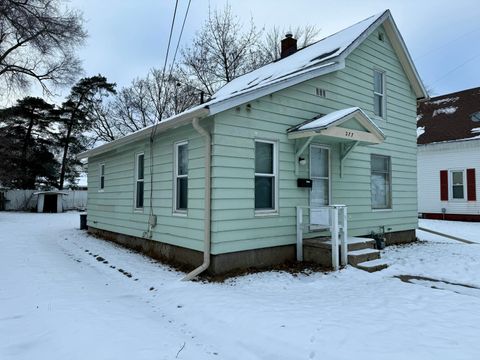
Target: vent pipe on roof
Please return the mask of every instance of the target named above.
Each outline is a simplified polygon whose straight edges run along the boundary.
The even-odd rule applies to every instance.
[[[284,58],[296,52],[297,50],[297,39],[293,38],[293,37],[292,33],[286,33],[285,38],[281,40],[281,58]]]

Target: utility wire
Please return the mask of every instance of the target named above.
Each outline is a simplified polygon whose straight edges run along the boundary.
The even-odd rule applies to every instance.
[[[188,15],[191,2],[191,0],[189,0],[185,14],[183,20],[181,30],[179,36],[177,40],[177,43],[173,58],[171,64],[169,72],[167,79],[167,81],[170,81],[175,63],[176,58],[181,40],[183,34],[184,28]],[[165,98],[169,97],[168,96],[168,87],[166,87],[165,90]],[[180,80],[176,82],[180,83]],[[163,114],[163,110],[162,108],[162,112]]]
[[[417,61],[432,53],[437,51],[450,44],[455,42],[460,39],[464,37],[480,30],[480,27],[475,27],[475,28],[452,39],[436,47],[430,49],[425,52],[419,56],[414,58]]]
[[[184,17],[181,29],[177,43],[175,51],[171,65],[170,69],[169,76],[171,76],[175,62],[175,61],[179,47],[183,33],[186,21],[188,16],[189,10],[191,4],[191,0],[189,0],[186,11]]]
[[[171,41],[172,38],[175,21],[178,5],[178,0],[176,0],[173,17],[172,20],[170,30],[166,54],[162,71],[161,81],[160,83],[158,97],[158,101],[160,101],[161,97],[162,90],[164,82],[166,67],[167,67],[168,57],[170,49]],[[157,126],[156,126],[160,119],[161,114],[159,110],[157,104],[157,118],[155,122],[155,126],[152,128],[151,139],[152,140],[155,135]]]
[[[159,121],[160,114],[158,111],[159,109],[157,108],[157,118],[151,132],[150,137],[150,192],[149,196],[150,204],[150,216],[148,224],[147,235],[151,229],[151,221],[153,217],[153,186],[154,154],[154,141],[157,125]],[[165,58],[162,73],[162,77],[159,89],[159,100],[160,100],[162,88],[163,86],[164,76],[167,65],[170,48],[173,31],[175,22],[178,5],[178,0],[176,0],[175,5],[174,11],[170,28],[170,30]]]
[[[474,60],[479,57],[480,57],[480,53],[477,54],[463,62],[454,68],[449,71],[439,78],[433,82],[430,86],[432,86],[436,84],[441,80],[442,80],[447,77],[451,74],[464,66],[468,63]]]

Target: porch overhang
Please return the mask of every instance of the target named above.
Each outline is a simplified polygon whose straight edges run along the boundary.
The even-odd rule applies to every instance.
[[[327,138],[331,140],[335,139],[339,142],[354,142],[360,145],[373,145],[382,143],[386,137],[382,130],[358,107],[353,107],[332,112],[326,115],[320,115],[312,119],[291,128],[287,131],[289,139],[316,138]],[[353,118],[358,124],[357,128],[350,127],[346,123]]]

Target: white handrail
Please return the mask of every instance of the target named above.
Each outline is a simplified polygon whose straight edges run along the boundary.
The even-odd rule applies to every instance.
[[[303,218],[303,209],[307,209],[312,210],[325,208],[329,209],[329,223],[328,228],[331,234],[331,244],[332,264],[333,270],[338,270],[342,266],[346,266],[348,261],[348,246],[347,242],[348,234],[347,230],[348,226],[348,220],[347,207],[344,205],[330,205],[328,206],[320,207],[298,206],[296,208],[296,215],[297,219],[296,228],[296,245],[297,261],[303,261],[303,230],[305,226],[318,225],[310,223],[304,225]],[[341,217],[339,213],[340,209],[342,212]]]

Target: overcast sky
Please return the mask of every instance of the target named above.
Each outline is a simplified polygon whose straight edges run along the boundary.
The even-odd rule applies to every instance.
[[[374,14],[390,9],[420,74],[428,88],[432,89],[434,96],[463,89],[480,86],[480,2],[476,0],[364,0],[337,0],[333,1],[303,0],[231,0],[230,4],[234,13],[247,23],[251,16],[258,27],[263,27],[314,24],[321,28],[321,38]],[[127,85],[133,78],[145,75],[151,67],[160,68],[163,63],[175,0],[72,0],[69,6],[83,10],[89,36],[87,43],[80,51],[87,77],[100,73],[120,86]],[[182,40],[182,44],[188,44],[207,16],[209,4],[212,8],[225,6],[226,0],[193,0]],[[178,19],[182,19],[188,0],[179,0]],[[176,35],[182,25],[178,21]]]

